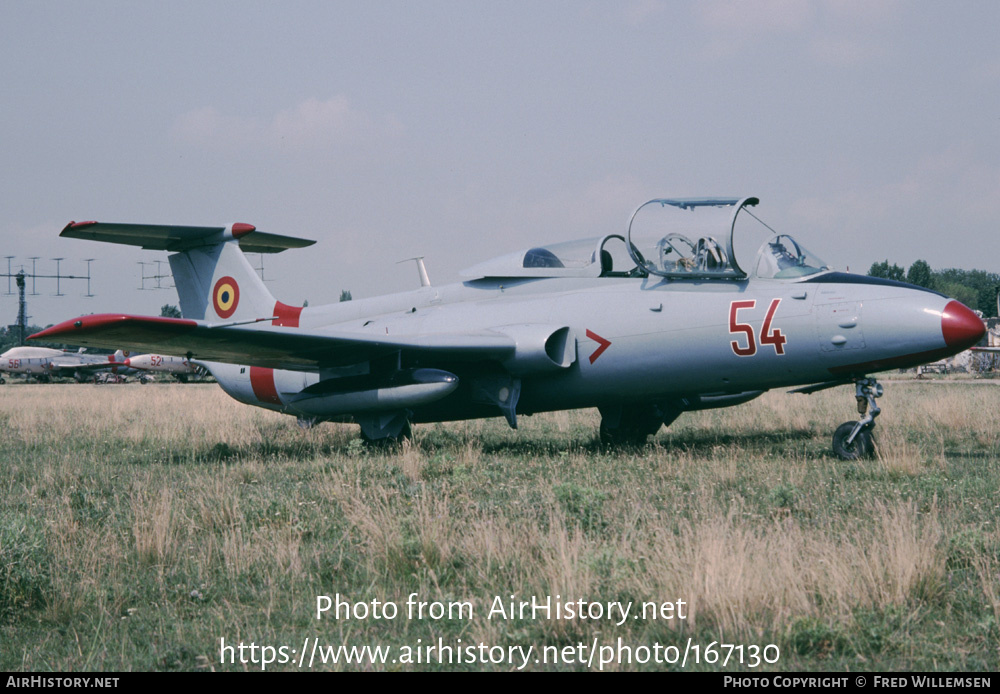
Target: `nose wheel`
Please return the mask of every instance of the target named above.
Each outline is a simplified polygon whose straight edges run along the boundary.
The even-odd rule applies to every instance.
[[[833,449],[837,456],[845,460],[854,460],[871,458],[874,454],[875,446],[872,431],[875,424],[875,419],[881,411],[875,400],[883,394],[883,388],[873,377],[856,380],[856,398],[860,419],[856,422],[846,422],[838,427],[833,436]]]

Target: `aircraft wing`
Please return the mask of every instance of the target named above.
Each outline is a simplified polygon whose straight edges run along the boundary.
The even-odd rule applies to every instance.
[[[104,362],[83,362],[79,360],[71,359],[53,359],[49,361],[49,370],[60,373],[92,372],[104,370],[114,367],[127,367],[123,362],[106,361]]]
[[[403,352],[423,357],[467,361],[506,359],[514,354],[517,344],[511,336],[491,331],[392,336],[346,331],[309,332],[304,329],[241,324],[213,324],[199,320],[136,316],[117,314],[94,314],[63,322],[33,335],[29,339],[51,340],[93,347],[116,347],[125,344],[135,350],[180,354],[204,361],[217,361],[280,369],[303,370],[349,365],[397,352]]]

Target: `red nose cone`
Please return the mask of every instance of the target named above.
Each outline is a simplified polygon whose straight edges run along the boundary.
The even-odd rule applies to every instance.
[[[959,351],[967,349],[979,342],[985,333],[985,324],[976,314],[960,302],[953,300],[947,304],[942,314],[942,331],[946,345]]]
[[[129,367],[130,367],[130,360],[128,357],[126,360],[125,358],[124,364]]]

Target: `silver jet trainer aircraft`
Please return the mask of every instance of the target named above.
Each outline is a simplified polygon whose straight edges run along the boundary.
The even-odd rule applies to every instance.
[[[79,382],[84,382],[96,373],[106,371],[115,371],[126,366],[123,360],[123,354],[120,350],[113,355],[93,355],[83,354],[82,350],[76,353],[50,348],[26,346],[10,348],[0,355],[0,373],[20,374],[46,382],[52,377],[66,377],[71,376]],[[0,383],[5,383],[4,379],[0,378]]]
[[[40,332],[32,337],[101,346],[121,344],[185,355],[206,365],[228,394],[242,402],[295,415],[305,424],[321,420],[359,423],[365,441],[393,440],[409,435],[410,422],[435,422],[502,415],[515,428],[518,414],[589,407],[600,408],[602,442],[638,444],[686,411],[742,404],[770,389],[798,386],[801,393],[854,382],[861,418],[838,427],[833,447],[841,457],[856,458],[873,453],[871,431],[882,389],[871,373],[926,363],[965,350],[981,339],[985,324],[967,307],[938,293],[898,282],[832,271],[787,234],[777,234],[750,211],[758,199],[655,199],[637,208],[625,234],[533,248],[474,266],[462,283],[303,309],[274,300],[241,252],[274,252],[311,245],[312,241],[258,232],[253,226],[189,227],[71,222],[60,235],[167,250],[184,319],[107,314],[82,316]]]
[[[124,363],[128,368],[140,371],[140,380],[145,381],[147,373],[159,373],[168,374],[181,382],[186,382],[189,377],[197,376],[199,372],[204,373],[198,366],[186,358],[159,354],[141,354],[134,356],[126,356]]]

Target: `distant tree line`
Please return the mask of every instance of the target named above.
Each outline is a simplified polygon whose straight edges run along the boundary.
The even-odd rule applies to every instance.
[[[869,276],[884,278],[906,282],[942,293],[982,312],[985,317],[997,317],[997,293],[1000,288],[1000,274],[977,270],[950,269],[934,271],[925,260],[916,260],[907,271],[896,264],[884,261],[873,264],[868,272]]]
[[[4,352],[10,348],[18,346],[19,335],[15,325],[15,329],[11,329],[7,327],[0,328],[0,353]],[[48,342],[46,341],[40,342],[34,341],[30,343],[26,343],[27,346],[48,347],[58,349],[66,349],[68,346],[63,343]],[[42,326],[30,325],[26,327],[25,337],[39,332],[44,329]]]
[[[176,305],[166,304],[161,307],[160,316],[170,318],[182,318],[182,313]]]

